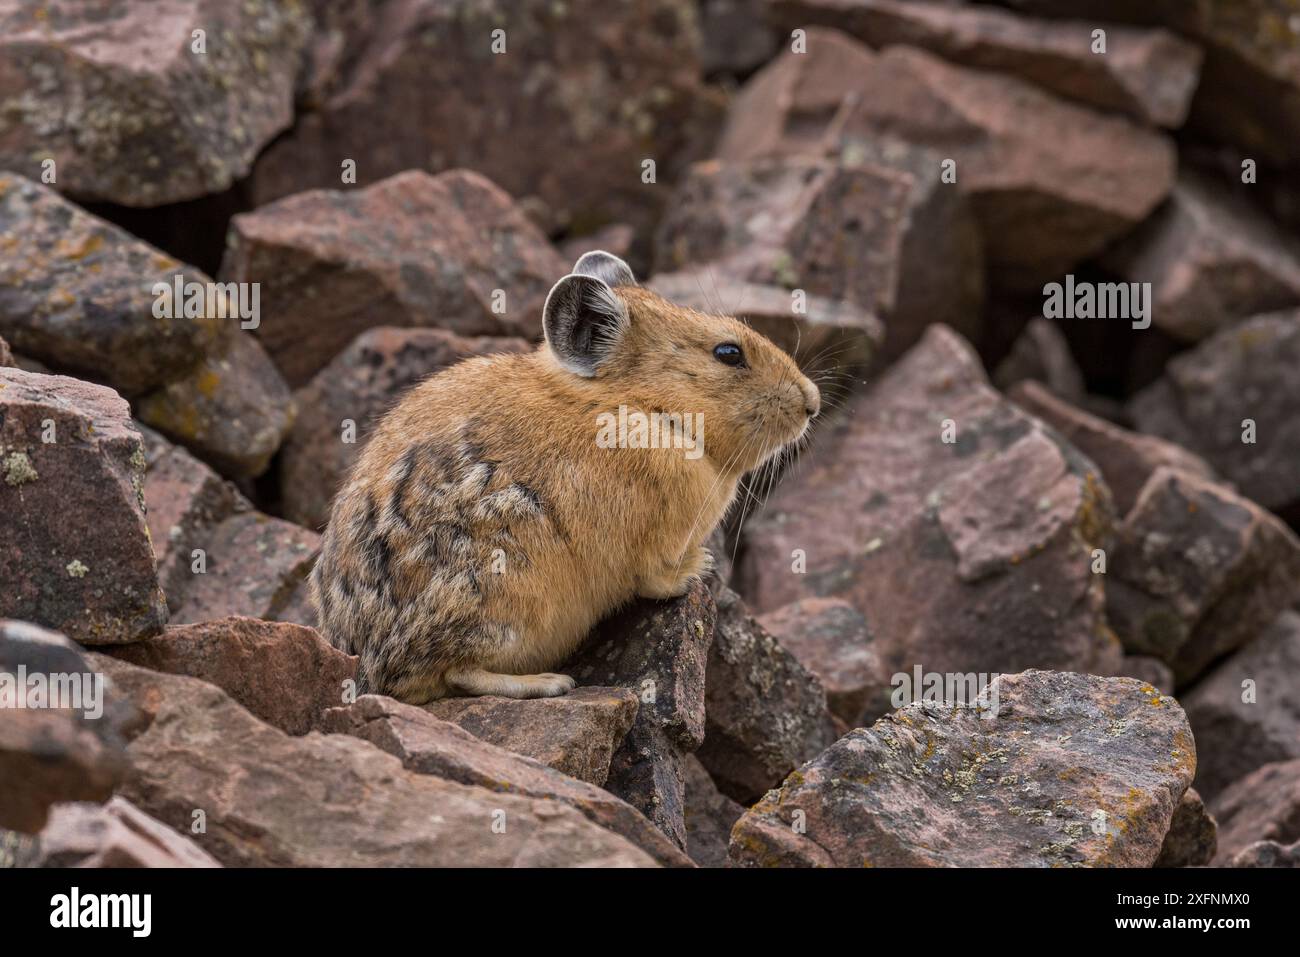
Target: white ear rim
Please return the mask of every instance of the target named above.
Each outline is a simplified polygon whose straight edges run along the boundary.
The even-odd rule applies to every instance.
[[[629,265],[619,257],[603,250],[593,250],[582,255],[574,265],[571,274],[589,276],[599,280],[612,288],[622,285],[637,285],[636,279]]]
[[[608,357],[609,352],[628,330],[630,322],[626,306],[604,281],[588,274],[570,273],[557,281],[548,294],[543,309],[543,334],[552,354],[564,369],[585,378],[594,377],[600,366]],[[600,338],[608,343],[605,354],[585,360],[575,357],[564,340],[573,330],[576,318],[576,310],[580,305],[609,318],[612,333]],[[557,324],[558,312],[567,306],[554,299],[557,295],[574,297],[574,315]],[[570,288],[576,282],[578,288],[576,292]],[[559,335],[553,334],[553,327]]]

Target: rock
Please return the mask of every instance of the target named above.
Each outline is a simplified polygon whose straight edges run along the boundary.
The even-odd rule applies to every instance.
[[[746,809],[720,792],[707,771],[694,756],[688,755],[684,760],[685,794],[684,817],[687,836],[687,853],[698,866],[717,868],[729,866],[728,845],[731,829]]]
[[[258,151],[292,123],[294,86],[309,21],[301,5],[254,1],[232,5],[224,0],[200,0],[162,5],[119,1],[88,4],[60,1],[40,6],[10,2],[0,12],[0,110],[5,116],[4,136],[0,140],[0,166],[39,178],[46,159],[56,159],[58,188],[80,197],[132,206],[157,206],[221,191],[247,174]],[[196,48],[195,31],[202,31],[203,48]]]
[[[1215,819],[1207,812],[1201,797],[1194,788],[1187,788],[1175,810],[1160,853],[1153,866],[1159,868],[1196,867],[1208,865],[1214,856],[1217,843],[1217,829]]]
[[[257,717],[291,735],[303,735],[314,728],[323,710],[340,706],[350,686],[355,690],[357,659],[334,648],[313,629],[294,624],[235,616],[167,629],[162,635],[113,650],[114,657],[152,670],[198,678],[220,687]]]
[[[567,776],[529,757],[522,757],[480,739],[455,724],[438,719],[425,710],[383,696],[363,695],[352,704],[327,711],[320,730],[356,736],[399,758],[406,770],[497,792],[542,799],[574,808],[591,822],[626,839],[666,866],[690,866],[690,860],[637,810],[598,787]]]
[[[1098,866],[1149,867],[1156,860],[1173,814],[1195,771],[1196,751],[1185,717],[1175,701],[1134,680],[1055,672],[1031,671],[997,678],[997,715],[988,719],[972,708],[930,709],[916,703],[878,721],[872,728],[853,730],[748,811],[734,828],[729,852],[734,863],[746,866]]]
[[[1034,382],[1043,384],[1048,391],[1068,403],[1079,405],[1085,401],[1086,391],[1083,374],[1073,359],[1066,339],[1054,323],[1041,317],[1031,319],[1019,337],[1013,342],[1010,353],[997,367],[992,378],[997,388],[1008,391],[1019,382]]]
[[[0,175],[0,333],[22,354],[76,374],[104,381],[129,398],[158,388],[217,348],[224,330],[217,321],[199,318],[155,316],[153,288],[158,282],[171,287],[177,274],[185,274],[186,281],[207,282],[207,278],[113,225],[74,206],[51,189],[8,172]]]
[[[699,12],[702,41],[701,57],[703,72],[707,75],[719,74],[741,76],[749,73],[769,60],[776,51],[778,36],[764,18],[764,0],[701,0]]]
[[[938,161],[953,159],[957,188],[969,197],[980,228],[993,284],[1007,291],[1034,291],[1096,254],[1146,219],[1173,187],[1176,156],[1169,139],[1120,117],[1103,115],[1044,93],[1013,77],[956,66],[911,47],[892,47],[876,55],[837,31],[809,28],[806,54],[787,52],[752,78],[734,101],[718,152],[730,160],[777,154],[834,151],[846,159],[894,140],[937,150]]]
[[[885,674],[910,673],[918,663],[931,672],[1001,672],[1036,667],[1099,672],[1118,665],[1119,647],[1105,627],[1103,579],[1092,572],[1092,550],[1105,543],[1111,520],[1110,497],[1094,467],[1049,430],[992,390],[971,347],[949,329],[936,326],[823,433],[821,446],[808,457],[797,482],[781,485],[747,527],[745,555],[735,574],[736,589],[764,613],[805,597],[842,598],[868,617]]]
[[[582,687],[558,698],[514,699],[491,696],[440,699],[422,707],[433,716],[455,724],[481,740],[535,760],[566,775],[600,787],[606,783],[613,754],[622,743],[638,712],[638,696],[629,688]]]
[[[475,168],[521,199],[535,197],[549,224],[587,231],[610,222],[626,221],[644,230],[661,206],[666,191],[641,179],[643,160],[654,159],[659,182],[672,182],[679,163],[691,159],[694,139],[715,130],[721,102],[700,81],[698,24],[693,0],[651,0],[612,14],[600,0],[572,0],[560,6],[545,0],[515,2],[505,17],[500,6],[478,0],[374,5],[363,0],[316,5],[343,39],[338,55],[316,73],[322,76],[308,109],[299,113],[293,129],[261,155],[250,184],[255,205],[305,189],[338,186],[343,160],[355,160],[356,183],[363,186],[408,169],[443,170],[456,167]],[[493,52],[497,38],[505,44],[502,56]],[[348,18],[361,19],[360,30]]]
[[[890,710],[891,683],[873,644],[873,637],[867,620],[849,602],[836,598],[807,598],[790,603],[759,617],[758,624],[767,631],[813,675],[824,688],[830,711],[850,727],[865,726]]]
[[[214,858],[188,838],[157,821],[120,797],[114,797],[105,804],[73,803],[56,805],[51,811],[49,821],[28,853],[19,857],[19,865],[27,867],[88,868],[212,868],[221,866]]]
[[[15,367],[14,357],[6,341],[0,337],[0,367]]]
[[[239,479],[262,475],[292,424],[296,411],[287,386],[257,340],[239,330],[230,336],[227,351],[209,356],[189,372],[136,402],[137,417],[185,446],[226,475]]]
[[[132,429],[127,402],[110,389],[62,376],[48,376],[0,368],[0,566],[0,616],[35,622],[61,632],[86,645],[132,642],[159,632],[168,620],[158,581],[145,518],[142,485],[145,464],[139,435]]]
[[[706,672],[705,738],[696,755],[722,792],[742,803],[751,803],[800,764],[818,754],[832,743],[836,736],[821,682],[750,615],[741,598],[726,588],[717,596],[717,619]]]
[[[1286,847],[1274,841],[1262,841],[1249,845],[1231,858],[1225,866],[1236,868],[1253,867],[1276,868],[1300,868],[1300,840],[1299,840]]]
[[[1252,640],[1202,678],[1183,699],[1201,754],[1196,785],[1211,801],[1227,786],[1266,764],[1300,758],[1300,707],[1293,694],[1300,681],[1300,613],[1287,610]]]
[[[636,718],[612,759],[606,789],[631,804],[665,833],[679,849],[687,847],[683,816],[684,758],[698,749],[705,736],[705,672],[717,613],[712,595],[704,584],[695,584],[684,596],[665,602],[638,600],[602,623],[576,655],[557,670],[574,677],[581,686],[624,687],[635,692],[640,703]]]
[[[102,680],[97,686],[91,670],[74,644],[61,635],[25,622],[0,619],[0,781],[0,828],[35,833],[45,826],[51,805],[68,801],[105,801],[125,772],[126,761],[119,732],[125,717],[104,705]]]
[[[1140,123],[1174,128],[1182,127],[1197,85],[1202,57],[1200,49],[1165,30],[1136,29],[1107,24],[1105,56],[1093,51],[1093,23],[1082,20],[1067,22],[1035,21],[990,7],[889,0],[776,0],[769,5],[774,23],[787,35],[791,28],[817,26],[839,29],[874,48],[916,46],[963,66],[1012,75],[1062,97],[1126,115]]]
[[[778,286],[836,300],[844,300],[880,317],[886,326],[885,359],[907,348],[930,322],[947,322],[975,335],[983,291],[980,252],[973,219],[957,192],[942,186],[937,156],[931,164],[920,153],[901,151],[897,157],[877,158],[864,148],[851,164],[805,156],[755,159],[729,156],[695,165],[677,192],[656,236],[656,269],[699,274],[703,267],[751,284]],[[788,315],[791,301],[789,291],[778,309]],[[706,295],[711,288],[706,278],[700,280]]]
[[[220,275],[225,281],[260,282],[262,308],[268,317],[256,333],[292,387],[304,385],[358,334],[375,326],[438,326],[456,334],[538,337],[541,327],[541,309],[550,287],[569,267],[507,194],[479,174],[459,169],[435,177],[413,169],[354,192],[320,190],[298,194],[234,218]]]
[[[1159,657],[1172,667],[1179,687],[1184,687],[1217,658],[1237,648],[1268,626],[1300,593],[1300,540],[1279,519],[1223,486],[1162,466],[1153,474],[1119,528],[1107,576],[1107,615],[1127,651]]]
[[[1142,655],[1125,655],[1112,676],[1133,678],[1152,685],[1166,695],[1173,695],[1175,688],[1175,681],[1172,669],[1158,658]]]
[[[1215,866],[1223,866],[1246,848],[1258,841],[1271,841],[1286,845],[1300,840],[1300,758],[1264,765],[1232,784],[1211,802],[1211,809],[1218,823],[1218,848],[1214,861]]]
[[[837,376],[866,370],[878,355],[885,337],[885,328],[875,315],[851,303],[819,296],[805,296],[796,309],[795,294],[778,286],[749,283],[723,273],[694,274],[690,271],[657,274],[646,284],[648,288],[676,305],[708,313],[735,315],[792,355],[810,377],[823,373]]]
[[[327,523],[332,500],[380,417],[398,403],[405,391],[426,377],[467,357],[502,352],[526,352],[533,346],[520,338],[464,337],[439,329],[404,329],[384,326],[365,331],[314,376],[311,382],[294,394],[299,413],[283,449],[279,466],[285,516],[298,524],[320,530]],[[353,424],[355,441],[344,441],[348,421]]]
[[[1246,497],[1286,517],[1300,517],[1300,457],[1294,453],[1300,446],[1300,380],[1293,374],[1300,362],[1300,309],[1251,318],[1202,342],[1198,347],[1171,360],[1162,379],[1136,395],[1129,408],[1139,430],[1161,436],[1202,456]]]
[[[1118,514],[1123,517],[1131,510],[1144,486],[1157,469],[1164,466],[1208,480],[1214,479],[1214,471],[1200,458],[1182,447],[1153,436],[1133,432],[1091,414],[1034,382],[1022,382],[1010,389],[1009,398],[1026,411],[1055,429],[1071,444],[1098,466],[1111,492]]]
[[[1245,317],[1300,305],[1300,244],[1273,225],[1265,215],[1228,190],[1228,185],[1187,169],[1182,170],[1168,202],[1134,235],[1104,257],[1104,264],[1126,281],[1152,283],[1151,317],[1154,325],[1180,340],[1197,341],[1223,330]]]
[[[196,811],[202,812],[207,830],[193,839],[224,866],[647,866],[653,859],[624,839],[593,824],[579,812],[556,801],[499,793],[405,770],[398,759],[353,736],[311,734],[294,738],[254,717],[219,688],[198,679],[152,671],[96,654],[91,663],[108,674],[114,693],[144,708],[149,723],[128,743],[131,770],[119,794],[169,827],[187,831]]]

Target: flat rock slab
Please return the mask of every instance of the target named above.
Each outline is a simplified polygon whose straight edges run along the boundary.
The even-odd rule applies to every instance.
[[[638,712],[638,697],[630,688],[579,687],[558,698],[515,699],[492,696],[441,699],[422,706],[430,715],[457,725],[475,737],[510,751],[533,759],[564,774],[600,787],[606,783],[613,754],[621,745]]]
[[[1206,340],[1192,350],[1176,356],[1169,363],[1162,378],[1135,396],[1129,409],[1139,430],[1161,436],[1200,455],[1244,496],[1287,518],[1300,517],[1300,390],[1300,379],[1294,372],[1300,365],[1300,309],[1251,318]],[[1249,436],[1247,419],[1254,423],[1254,435]]]
[[[1300,841],[1300,758],[1264,765],[1232,784],[1212,802],[1211,809],[1218,823],[1218,849],[1214,862],[1216,866],[1223,866],[1257,841],[1272,841],[1284,846]]]
[[[145,462],[140,435],[133,429],[127,402],[110,389],[75,379],[0,368],[0,583],[0,616],[36,622],[85,644],[113,644],[134,641],[158,633],[167,621],[167,611],[157,578],[142,494]]]
[[[795,773],[742,817],[733,831],[730,854],[742,866],[1103,866],[1148,867],[1156,860],[1176,808],[1195,771],[1195,746],[1184,715],[1174,700],[1135,680],[1053,672],[1032,671],[999,677],[997,717],[985,718],[969,707],[947,711],[911,704],[867,729],[854,730]]]
[[[294,624],[238,616],[169,628],[159,636],[112,650],[115,658],[157,671],[199,678],[219,687],[259,718],[292,735],[302,735],[313,729],[324,710],[340,706],[355,690],[357,659],[334,648],[316,630]]]
[[[114,694],[134,703],[145,713],[145,725],[127,746],[132,768],[118,793],[164,824],[187,833],[200,811],[207,831],[191,836],[202,848],[226,866],[652,866],[655,861],[625,839],[595,825],[579,811],[554,801],[500,793],[406,770],[399,759],[351,735],[290,736],[253,716],[223,691],[199,679],[152,671],[96,654],[91,663],[108,674]]]
[[[399,758],[407,770],[479,787],[495,792],[550,800],[572,807],[596,824],[628,839],[665,866],[691,866],[688,858],[646,818],[622,800],[592,784],[572,778],[541,763],[486,742],[453,723],[436,718],[426,710],[382,696],[364,695],[348,706],[332,709],[322,717],[321,731],[356,736]]]
[[[191,840],[144,813],[123,798],[116,796],[103,805],[84,803],[59,804],[52,809],[48,823],[25,853],[19,853],[17,864],[24,867],[139,868],[212,868],[221,866],[218,861]]]
[[[220,276],[223,281],[258,282],[265,319],[256,333],[291,386],[303,386],[359,333],[376,326],[435,326],[463,335],[540,335],[541,307],[552,284],[568,271],[567,264],[509,195],[478,173],[458,169],[435,176],[414,169],[355,191],[317,190],[294,195],[233,218]]]

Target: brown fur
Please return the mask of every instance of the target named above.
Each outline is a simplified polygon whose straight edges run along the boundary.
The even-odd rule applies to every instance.
[[[614,352],[591,379],[566,371],[545,344],[530,354],[471,358],[420,383],[382,420],[337,497],[311,584],[324,631],[339,648],[361,656],[361,688],[416,702],[457,693],[492,693],[523,697],[561,694],[574,684],[566,676],[537,674],[566,660],[598,620],[635,596],[667,597],[683,593],[712,561],[702,543],[730,506],[740,478],[802,432],[820,402],[816,388],[778,347],[737,320],[681,309],[638,286],[617,286],[631,322]],[[616,412],[621,404],[644,412],[704,412],[703,457],[690,461],[680,449],[598,448],[597,413]],[[728,367],[713,357],[713,348],[724,341],[742,346],[750,368]]]

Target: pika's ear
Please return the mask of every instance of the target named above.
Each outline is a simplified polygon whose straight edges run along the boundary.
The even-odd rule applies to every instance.
[[[563,367],[580,376],[593,377],[601,363],[608,358],[628,327],[629,319],[626,307],[605,282],[590,275],[570,274],[559,280],[548,294],[543,313],[544,334],[550,348]]]
[[[600,280],[612,288],[622,285],[636,285],[636,280],[628,264],[618,257],[604,251],[597,250],[586,253],[579,258],[572,271],[573,274],[590,276]]]

